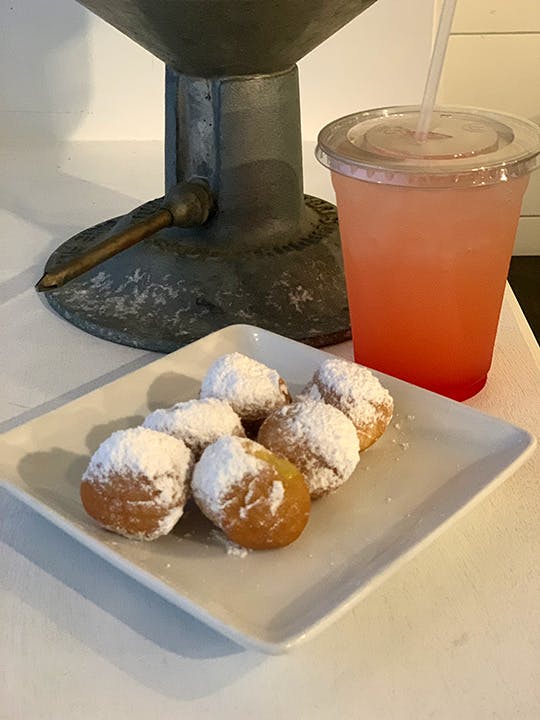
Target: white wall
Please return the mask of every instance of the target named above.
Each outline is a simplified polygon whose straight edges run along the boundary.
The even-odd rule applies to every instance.
[[[153,139],[163,136],[163,64],[110,26],[99,20],[74,0],[0,0],[0,133],[3,138],[45,141],[52,138],[85,140],[100,139]]]
[[[0,0],[0,142],[46,142],[52,139],[92,140],[157,139],[163,138],[163,63],[72,0]],[[431,46],[434,3],[442,0],[379,0],[369,9],[300,62],[303,138],[312,140],[327,121],[360,108],[420,101]],[[491,106],[540,120],[540,0],[459,0],[439,97],[441,102]],[[540,254],[540,171],[534,175],[525,203],[515,252]]]
[[[110,26],[98,19],[73,0],[0,0],[0,138],[29,141],[68,138],[76,140],[114,139],[157,139],[163,136],[163,64]],[[303,129],[305,138],[315,138],[320,127],[333,118],[357,109],[387,104],[418,102],[421,96],[431,43],[433,0],[379,0],[373,6],[300,62]]]
[[[321,127],[334,118],[359,110],[387,105],[420,103],[430,56],[433,31],[434,0],[379,0],[360,16],[300,61],[302,110],[304,137],[315,138]]]
[[[497,109],[520,115],[540,123],[540,0],[458,0],[439,96],[441,103],[472,105]],[[525,200],[514,254],[540,254],[540,169],[533,174]]]

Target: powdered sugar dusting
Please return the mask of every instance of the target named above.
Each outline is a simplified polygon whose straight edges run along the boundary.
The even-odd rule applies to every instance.
[[[165,434],[144,428],[132,428],[115,432],[101,444],[90,460],[88,467],[83,476],[83,480],[90,480],[94,483],[107,484],[113,474],[129,473],[135,476],[146,476],[160,494],[155,498],[156,503],[165,507],[175,503],[180,495],[184,494],[184,486],[191,457],[190,451],[182,441]]]
[[[225,535],[219,529],[213,529],[210,534],[211,538],[215,540],[224,547],[228,556],[243,558],[247,557],[249,550],[227,539]]]
[[[143,427],[166,433],[175,437],[182,439],[189,448],[198,453],[224,435],[232,435],[245,436],[240,419],[228,402],[215,398],[206,398],[181,402],[168,409],[158,409],[146,417],[143,423]]]
[[[114,532],[134,540],[147,541],[151,541],[165,535],[169,534],[183,515],[184,507],[183,502],[182,504],[170,507],[167,513],[160,518],[154,531],[150,533],[123,532],[121,527],[115,524]]]
[[[226,551],[228,556],[232,556],[241,558],[245,558],[248,554],[248,550],[230,541],[227,542]]]
[[[269,506],[270,512],[274,517],[284,498],[285,493],[283,483],[276,480],[273,484],[269,499]]]
[[[303,395],[314,400],[322,399],[320,387],[327,389],[339,399],[340,408],[352,421],[356,425],[375,423],[380,413],[380,408],[392,409],[393,403],[390,393],[383,387],[378,379],[371,371],[364,367],[339,358],[329,358],[323,362],[315,374],[313,383],[307,388]]]
[[[306,399],[301,403],[297,403],[280,409],[273,417],[283,417],[284,423],[283,430],[290,438],[292,444],[306,446],[311,450],[312,460],[308,462],[316,476],[310,479],[310,490],[332,489],[351,475],[359,460],[359,440],[354,425],[345,415],[335,408],[322,402]],[[313,487],[313,482],[316,478],[317,489]],[[328,467],[320,467],[320,460]]]
[[[201,398],[214,397],[220,398],[228,401],[236,412],[243,417],[247,415],[259,416],[261,410],[268,412],[288,401],[288,395],[277,371],[270,368],[259,362],[240,353],[234,352],[217,359],[209,369],[202,382],[200,394]]]
[[[240,518],[245,519],[249,517],[251,511],[258,505],[264,504],[266,500],[263,495],[257,497],[256,492],[257,487],[255,479],[252,479],[249,484],[244,500],[244,506],[240,508],[239,513]]]
[[[248,475],[257,475],[265,466],[264,461],[245,451],[249,445],[259,446],[248,440],[236,437],[223,437],[205,449],[199,461],[195,467],[192,480],[192,490],[195,500],[206,508],[217,520],[221,517],[226,497],[230,490],[237,486]]]

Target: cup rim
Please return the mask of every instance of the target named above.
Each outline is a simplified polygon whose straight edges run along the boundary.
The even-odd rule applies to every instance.
[[[485,108],[454,105],[437,106],[434,112],[481,118],[494,124],[503,125],[511,132],[512,141],[500,151],[465,159],[440,161],[427,160],[422,162],[415,158],[384,157],[363,152],[347,138],[349,131],[364,124],[368,127],[383,119],[418,114],[420,107],[416,105],[397,105],[370,109],[345,115],[325,125],[319,133],[315,152],[316,158],[333,172],[363,181],[382,184],[431,188],[483,186],[507,181],[530,173],[539,165],[540,145],[540,126],[530,120],[506,113]]]

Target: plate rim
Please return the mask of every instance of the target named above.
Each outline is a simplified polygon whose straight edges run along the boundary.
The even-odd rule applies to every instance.
[[[474,495],[398,556],[390,560],[371,578],[324,614],[302,630],[288,634],[284,631],[282,640],[274,640],[242,630],[212,615],[210,611],[190,600],[151,572],[144,569],[118,553],[111,547],[92,535],[58,512],[20,487],[0,476],[0,487],[96,555],[175,606],[239,645],[274,655],[286,653],[305,641],[314,637],[344,615],[373,590],[383,584],[390,575],[412,559],[442,534],[451,525],[458,521],[505,481],[532,455],[537,445],[537,438],[527,430],[497,417],[393,377],[393,381],[422,393],[426,393],[458,406],[468,414],[487,418],[519,433],[524,443],[524,447],[511,463],[479,489]],[[256,336],[262,334],[281,343],[291,344],[325,355],[334,356],[324,349],[312,347],[260,327],[238,323],[217,330],[171,353],[163,355],[140,367],[130,371],[56,407],[0,433],[0,442],[9,439],[9,435],[20,432],[22,428],[81,401],[103,392],[106,388],[169,358],[173,358],[187,349],[209,341],[221,335],[242,334],[250,341],[256,340]],[[380,378],[391,377],[382,373],[374,371]]]

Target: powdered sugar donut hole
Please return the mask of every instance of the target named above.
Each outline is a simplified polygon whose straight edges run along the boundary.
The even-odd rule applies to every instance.
[[[145,428],[134,428],[115,432],[101,444],[92,457],[82,479],[80,490],[82,503],[87,513],[106,529],[129,538],[141,540],[153,540],[170,532],[182,515],[188,492],[188,473],[191,463],[191,452],[182,441],[165,434]]]
[[[357,431],[361,450],[365,450],[383,435],[393,416],[393,400],[390,394],[370,370],[357,364],[338,358],[330,358],[325,360],[315,373],[311,381],[302,392],[298,399],[321,400],[338,409],[352,421]]]
[[[250,549],[267,549],[283,547],[297,539],[306,526],[310,511],[310,497],[308,488],[302,475],[297,468],[284,458],[278,457],[252,440],[235,437],[223,437],[204,451],[194,470],[192,481],[193,498],[203,513],[233,542]]]
[[[265,420],[259,431],[258,442],[275,453],[284,457],[297,466],[304,476],[309,488],[312,500],[333,492],[349,479],[359,460],[359,443],[355,427],[345,415],[335,408],[321,401],[306,400],[299,403],[293,403],[274,412]]]
[[[192,450],[195,460],[199,458],[204,449],[221,437],[229,435],[244,437],[245,433],[240,419],[228,402],[215,398],[205,398],[180,402],[169,408],[156,410],[146,417],[142,426],[167,434],[182,440]]]
[[[240,353],[236,352],[219,357],[211,366],[202,381],[200,398],[218,398],[228,402],[241,419],[248,434],[255,434],[262,421],[274,410],[291,402],[291,397],[285,382],[276,371],[259,362]]]

